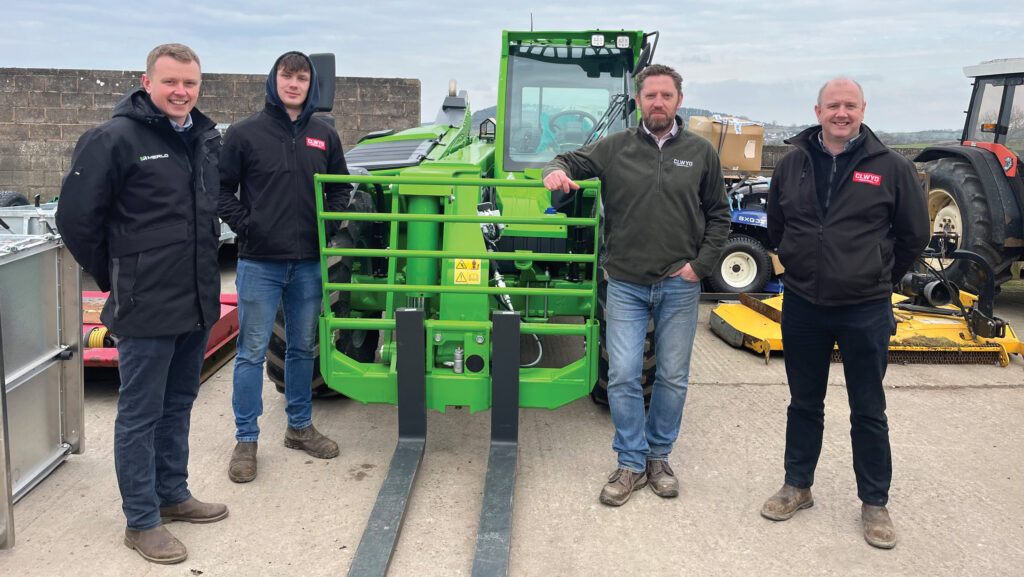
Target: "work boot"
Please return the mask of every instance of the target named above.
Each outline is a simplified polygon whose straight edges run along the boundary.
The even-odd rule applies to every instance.
[[[322,459],[330,459],[336,457],[339,453],[338,445],[333,441],[322,434],[312,425],[302,429],[295,429],[289,426],[286,431],[284,441],[284,445],[288,448],[299,449],[314,457]]]
[[[257,458],[256,458],[258,443],[254,441],[252,442],[238,442],[233,451],[229,466],[229,477],[233,482],[240,483],[250,482],[255,479],[257,472]]]
[[[633,492],[643,488],[647,483],[647,476],[646,471],[637,473],[625,468],[618,468],[609,478],[607,484],[603,487],[599,499],[601,503],[611,506],[620,506],[628,500]]]
[[[648,460],[646,472],[648,481],[653,492],[657,495],[664,498],[672,498],[678,496],[679,490],[679,485],[678,481],[675,477],[673,471],[666,460]]]
[[[141,531],[125,529],[124,544],[130,549],[137,551],[143,558],[154,563],[163,564],[173,564],[183,562],[187,557],[187,548],[162,525],[150,529]]]
[[[765,502],[761,511],[761,515],[769,520],[782,521],[790,519],[800,510],[813,506],[813,499],[809,488],[797,488],[785,483],[782,488]]]
[[[195,523],[212,523],[223,519],[229,515],[226,505],[218,503],[205,503],[191,496],[187,500],[179,504],[160,508],[160,514],[163,522],[180,521]]]
[[[893,523],[885,506],[874,506],[862,503],[862,520],[864,536],[867,542],[874,547],[885,549],[892,549],[896,544],[896,535]]]

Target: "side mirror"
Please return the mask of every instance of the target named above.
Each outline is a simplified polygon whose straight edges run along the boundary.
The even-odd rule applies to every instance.
[[[318,105],[313,112],[330,112],[333,108],[335,92],[335,55],[332,53],[318,53],[308,55],[317,73],[320,98]]]

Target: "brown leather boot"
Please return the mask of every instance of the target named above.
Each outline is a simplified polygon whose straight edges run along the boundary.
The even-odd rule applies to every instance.
[[[647,485],[647,476],[646,471],[637,473],[625,468],[619,468],[610,476],[607,483],[601,491],[599,499],[601,503],[611,506],[620,506],[628,500],[633,492],[643,488]]]
[[[162,525],[147,530],[139,531],[125,529],[124,544],[130,549],[137,551],[139,555],[151,562],[161,564],[173,564],[183,562],[187,557],[187,548]]]
[[[864,536],[867,542],[874,547],[885,549],[892,549],[896,544],[896,534],[893,523],[885,506],[874,506],[862,503],[862,521]]]
[[[295,449],[303,450],[308,454],[317,458],[324,459],[330,459],[338,456],[339,452],[338,444],[322,434],[312,425],[305,428],[296,430],[289,426],[286,431],[284,442],[285,447]]]
[[[255,479],[257,472],[257,458],[256,458],[258,443],[254,442],[238,442],[233,451],[229,465],[229,477],[233,482],[240,483],[250,482]]]
[[[761,514],[765,518],[776,521],[782,521],[790,519],[800,510],[813,506],[813,499],[809,488],[801,489],[785,484],[782,488],[768,499],[762,507]]]
[[[657,495],[664,498],[672,498],[678,496],[679,490],[679,483],[667,461],[663,460],[649,460],[647,463],[647,474],[648,482],[653,492]]]
[[[221,520],[228,516],[228,510],[226,505],[218,503],[205,503],[191,496],[187,500],[179,504],[160,508],[160,514],[163,522],[182,521],[193,523],[209,523]]]

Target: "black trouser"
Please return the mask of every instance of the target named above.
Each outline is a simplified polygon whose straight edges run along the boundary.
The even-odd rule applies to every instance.
[[[837,343],[842,356],[850,408],[852,451],[859,498],[868,505],[883,505],[887,503],[892,471],[885,398],[882,382],[886,370],[889,338],[895,326],[890,300],[886,298],[848,306],[817,306],[788,291],[783,301],[782,330],[785,363],[791,396],[788,412],[785,458],[786,483],[797,488],[808,488],[813,484],[815,468],[821,451],[824,420],[824,403],[832,349]]]

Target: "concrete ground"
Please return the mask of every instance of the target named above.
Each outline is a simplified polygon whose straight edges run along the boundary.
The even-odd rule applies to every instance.
[[[781,485],[787,389],[782,358],[764,359],[722,343],[706,326],[711,304],[704,304],[696,343],[689,396],[679,439],[671,460],[682,487],[680,498],[663,500],[645,488],[619,509],[598,504],[597,495],[616,462],[610,447],[613,429],[608,411],[585,398],[556,411],[524,410],[521,414],[510,572],[511,576],[675,575],[1020,575],[1024,562],[1024,360],[1015,356],[1009,366],[890,366],[887,385],[894,471],[890,505],[900,544],[891,552],[872,548],[862,540],[848,431],[848,411],[841,366],[834,365],[827,399],[825,440],[814,488],[815,506],[779,524],[759,517],[761,502]],[[0,553],[0,574],[13,576],[116,575],[337,575],[347,573],[396,443],[396,409],[392,406],[364,406],[347,399],[316,400],[313,419],[320,429],[341,443],[341,456],[325,462],[282,446],[285,423],[283,399],[267,380],[258,479],[242,486],[230,482],[225,471],[233,444],[230,363],[204,383],[193,413],[190,487],[200,499],[227,502],[231,516],[215,525],[172,524],[169,529],[189,547],[189,560],[174,566],[151,565],[122,545],[123,520],[112,462],[112,430],[116,409],[116,385],[91,383],[86,390],[86,451],[71,458],[15,506],[16,546]],[[470,574],[488,451],[489,412],[452,411],[429,414],[427,448],[389,575],[396,576],[449,576]],[[1018,281],[999,297],[995,311],[1024,332],[1024,287]],[[551,355],[568,355],[572,342],[548,346]]]

